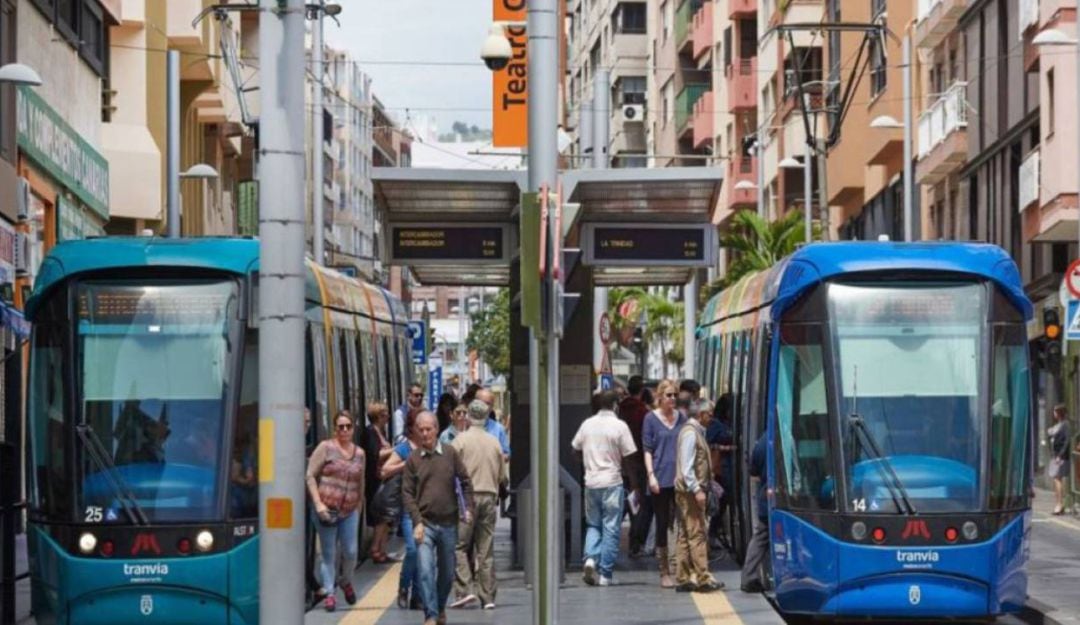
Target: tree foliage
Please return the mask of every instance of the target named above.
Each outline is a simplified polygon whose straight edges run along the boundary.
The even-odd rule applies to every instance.
[[[469,350],[475,350],[479,356],[490,368],[494,375],[508,375],[510,371],[510,304],[509,289],[501,288],[493,299],[482,309],[471,314],[471,330],[466,340],[466,345]]]
[[[644,318],[643,337],[647,343],[657,343],[663,356],[663,374],[666,378],[669,364],[680,365],[683,359],[683,328],[684,302],[675,301],[665,290],[651,291],[638,287],[614,288],[609,292],[609,307],[608,314],[612,323],[613,333],[617,336],[630,334],[639,322],[640,316]],[[622,316],[622,305],[629,300],[636,300],[638,313],[631,318]]]
[[[727,249],[731,259],[725,274],[702,289],[700,301],[704,302],[750,273],[766,270],[783,258],[793,253],[805,240],[803,212],[794,210],[777,220],[770,222],[752,210],[742,210],[733,217],[731,229],[721,237],[721,247]],[[818,234],[817,224],[813,236]]]

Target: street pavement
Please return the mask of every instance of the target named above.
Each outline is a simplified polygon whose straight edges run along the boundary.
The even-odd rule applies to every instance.
[[[607,589],[584,586],[579,571],[568,571],[560,595],[560,622],[569,625],[641,624],[768,625],[782,622],[761,595],[747,595],[738,591],[738,571],[728,559],[713,562],[715,575],[728,587],[719,593],[686,595],[659,588],[654,559],[621,560],[615,574],[621,585]],[[1029,576],[1029,600],[1026,612],[999,620],[1000,625],[1080,625],[1080,516],[1052,516],[1053,498],[1049,491],[1040,490],[1035,498]],[[423,621],[420,613],[397,609],[395,602],[400,564],[374,565],[366,562],[356,572],[354,584],[361,601],[349,607],[339,598],[339,610],[332,614],[316,608],[308,612],[304,625],[415,625]],[[501,521],[496,539],[496,553],[499,587],[496,609],[488,612],[476,609],[448,610],[450,624],[469,625],[495,623],[513,625],[530,623],[531,595],[521,571],[510,570],[511,547],[508,522]],[[16,585],[16,624],[31,625],[28,581]],[[17,572],[26,570],[25,537],[18,536]]]

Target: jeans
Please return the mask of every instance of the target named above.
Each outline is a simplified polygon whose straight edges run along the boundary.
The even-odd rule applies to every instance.
[[[423,541],[418,547],[418,559],[417,568],[420,590],[426,619],[436,619],[445,609],[455,576],[455,549],[457,541],[457,525],[437,525],[425,524]]]
[[[401,519],[401,530],[405,544],[405,553],[399,579],[399,593],[404,590],[409,590],[415,598],[416,596],[417,575],[416,577],[418,551],[414,535],[414,529],[411,516],[403,512]]]
[[[340,585],[351,583],[351,576],[356,567],[358,552],[359,511],[356,510],[342,518],[334,525],[327,526],[316,520],[315,525],[319,538],[321,552],[320,575],[323,590],[329,595],[333,595],[336,581]],[[342,575],[339,580],[336,574],[337,555],[339,546],[341,550],[342,562]]]
[[[612,487],[586,489],[585,505],[586,531],[584,557],[598,562],[601,576],[611,578],[619,550],[621,522],[625,495],[624,487],[620,484]]]

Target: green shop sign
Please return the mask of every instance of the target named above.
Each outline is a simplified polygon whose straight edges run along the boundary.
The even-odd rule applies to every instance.
[[[105,221],[109,219],[109,175],[107,159],[99,153],[64,121],[48,104],[29,87],[20,86],[17,91],[17,140],[19,148],[38,165],[75,195]]]
[[[83,239],[93,237],[105,236],[104,229],[96,217],[89,214],[79,205],[60,195],[57,204],[57,234],[60,241]]]

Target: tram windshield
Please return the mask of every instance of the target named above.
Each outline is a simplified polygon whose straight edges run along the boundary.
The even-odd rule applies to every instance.
[[[179,522],[220,518],[224,504],[222,470],[230,374],[236,357],[238,287],[234,281],[165,281],[155,282],[96,281],[79,284],[77,306],[77,372],[81,412],[76,441],[82,450],[79,507],[102,522]]]
[[[856,512],[919,513],[971,511],[981,508],[980,479],[985,424],[979,390],[983,381],[983,333],[988,317],[985,286],[975,282],[917,283],[838,283],[829,286],[828,299],[833,330],[835,379],[838,386],[842,455],[847,487],[847,510]]]

